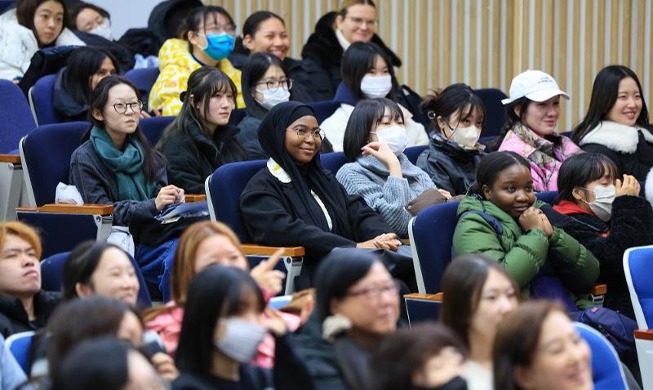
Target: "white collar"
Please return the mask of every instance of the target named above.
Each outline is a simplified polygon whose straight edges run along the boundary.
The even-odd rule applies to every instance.
[[[271,158],[269,158],[266,165],[270,173],[282,183],[291,183],[292,179],[284,169],[275,161]]]
[[[342,31],[337,28],[336,27],[335,31],[338,41],[342,47],[345,52],[349,47],[351,44],[346,38],[342,32]]]
[[[639,133],[642,133],[647,142],[653,143],[653,135],[647,130],[638,126],[629,126],[610,121],[601,121],[598,126],[589,132],[580,142],[580,146],[593,143],[605,146],[612,150],[621,153],[626,153],[631,154],[636,152],[639,139]]]

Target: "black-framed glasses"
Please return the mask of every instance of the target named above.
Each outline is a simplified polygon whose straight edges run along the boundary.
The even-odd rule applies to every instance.
[[[317,128],[313,130],[309,130],[303,127],[299,127],[292,130],[297,134],[297,137],[304,140],[308,140],[310,135],[314,139],[318,139],[322,140],[324,137],[324,132],[321,128]]]
[[[143,107],[143,102],[139,100],[134,102],[126,103],[122,102],[116,103],[113,106],[115,111],[120,114],[125,114],[127,111],[128,107],[133,111],[131,112],[137,113],[141,111]]]
[[[280,87],[286,89],[286,90],[290,90],[292,86],[292,79],[286,78],[287,79],[274,80],[274,79],[257,83],[257,86],[261,85],[265,85],[267,90],[275,91],[279,89]]]
[[[347,296],[358,296],[362,295],[369,300],[373,300],[376,299],[385,293],[397,294],[400,290],[399,282],[394,280],[386,284],[373,286],[355,291],[351,291],[347,293]]]

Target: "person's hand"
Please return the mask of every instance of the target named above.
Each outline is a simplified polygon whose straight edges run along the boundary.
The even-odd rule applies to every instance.
[[[162,352],[158,352],[150,358],[150,361],[161,377],[166,380],[170,382],[174,380],[179,376],[179,372],[175,366],[173,358],[167,354]]]
[[[161,211],[167,206],[171,204],[177,203],[181,203],[185,202],[185,197],[184,190],[173,185],[169,185],[161,188],[155,199],[155,205],[157,210]]]
[[[256,282],[258,286],[269,291],[275,296],[281,292],[283,288],[283,281],[285,277],[284,273],[275,269],[283,253],[283,249],[280,248],[270,257],[266,260],[262,261],[250,271],[250,275]]]
[[[544,221],[548,222],[548,220],[541,210],[533,207],[529,207],[521,214],[518,221],[523,230],[529,230],[535,228],[542,230],[546,232],[546,225]]]
[[[151,116],[147,111],[143,110],[142,109],[139,113],[140,120],[141,119],[146,119],[151,117]]]
[[[391,177],[392,176],[402,177],[401,168],[399,161],[397,157],[388,146],[387,144],[381,142],[375,141],[376,142],[371,142],[362,147],[362,153],[365,157],[371,155],[375,157],[385,165],[389,169]]]
[[[442,189],[437,189],[437,191],[441,194],[448,200],[450,200],[452,197],[451,193],[449,191]]]
[[[263,326],[271,333],[276,336],[282,336],[288,332],[288,329],[285,322],[276,310],[266,306],[265,312],[264,310],[265,315],[261,317]]]
[[[640,192],[640,184],[634,176],[628,175],[623,175],[623,182],[617,178],[615,185],[616,189],[616,196],[629,195],[635,196],[639,196]]]
[[[377,248],[389,250],[393,251],[397,251],[402,244],[398,239],[395,233],[384,233],[370,240],[357,244],[356,248]]]

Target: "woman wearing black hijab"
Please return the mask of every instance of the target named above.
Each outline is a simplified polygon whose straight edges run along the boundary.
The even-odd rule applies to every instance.
[[[312,108],[302,103],[290,101],[276,105],[266,115],[259,126],[258,137],[263,151],[270,157],[265,168],[252,177],[241,196],[241,209],[246,226],[255,243],[274,246],[304,246],[306,251],[304,258],[304,271],[299,280],[295,280],[297,288],[305,288],[311,285],[310,281],[320,259],[337,247],[379,248],[396,251],[401,244],[391,229],[376,212],[367,206],[361,197],[349,195],[330,172],[324,171],[320,164],[319,151],[323,136]],[[396,272],[412,273],[412,264],[397,264]]]

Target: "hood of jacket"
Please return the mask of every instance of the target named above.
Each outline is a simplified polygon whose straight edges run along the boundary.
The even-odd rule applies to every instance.
[[[177,30],[182,20],[189,12],[198,7],[202,7],[203,3],[199,0],[167,0],[155,6],[148,19],[148,28],[151,30],[164,41],[171,38],[177,38]]]

